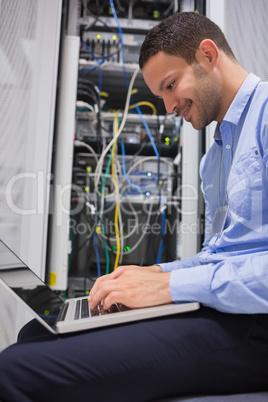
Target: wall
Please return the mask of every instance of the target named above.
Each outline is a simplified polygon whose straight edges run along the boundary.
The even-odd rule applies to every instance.
[[[48,217],[48,205],[50,185],[50,176],[56,93],[61,13],[61,0],[19,0],[1,0],[0,5],[0,163],[0,238],[11,248],[43,279],[45,275],[46,248]],[[0,298],[1,308],[0,316],[1,326],[0,349],[15,341],[17,332],[26,318],[23,309],[19,309],[13,300],[8,298],[0,286]]]

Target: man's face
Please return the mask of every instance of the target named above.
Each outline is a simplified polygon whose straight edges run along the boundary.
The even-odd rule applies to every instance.
[[[160,52],[150,58],[143,68],[143,74],[145,82],[153,93],[157,96],[163,99],[167,113],[176,113],[182,116],[185,120],[190,122],[195,129],[201,130],[214,120],[218,121],[222,97],[222,90],[213,77],[211,73],[206,71],[202,65],[196,62],[191,65],[187,64],[184,59],[176,56],[168,55],[162,52]]]

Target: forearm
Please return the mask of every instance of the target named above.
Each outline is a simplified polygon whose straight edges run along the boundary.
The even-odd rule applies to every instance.
[[[194,257],[186,258],[182,260],[176,260],[172,262],[166,263],[160,263],[159,265],[161,268],[163,273],[164,272],[169,272],[180,269],[186,268],[190,268],[201,265],[200,264],[200,260],[199,258],[203,253],[203,251],[201,251],[201,252],[195,255]]]
[[[217,263],[211,263],[194,267],[189,269],[181,269],[172,271],[170,277],[170,291],[171,297],[174,302],[189,301],[198,301],[217,310],[230,313],[268,313],[268,287],[267,270],[268,252],[258,253],[238,256],[225,259]]]

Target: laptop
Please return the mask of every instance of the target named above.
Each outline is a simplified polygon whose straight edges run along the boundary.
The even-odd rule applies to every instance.
[[[99,306],[93,311],[89,309],[89,305],[86,297],[72,298],[65,301],[60,297],[33,272],[4,242],[0,240],[0,287],[2,286],[29,310],[30,310],[39,322],[53,334],[60,334],[79,331],[86,330],[112,325],[147,319],[197,310],[200,306],[198,302],[188,302],[176,304],[175,303],[146,308],[130,309],[122,305],[115,304],[111,307],[110,311],[104,310]]]

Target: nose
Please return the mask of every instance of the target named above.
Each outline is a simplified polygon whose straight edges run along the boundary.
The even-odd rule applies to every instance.
[[[178,101],[174,98],[170,96],[167,96],[163,97],[163,100],[165,107],[167,113],[172,113],[176,112],[176,110],[179,106]]]

